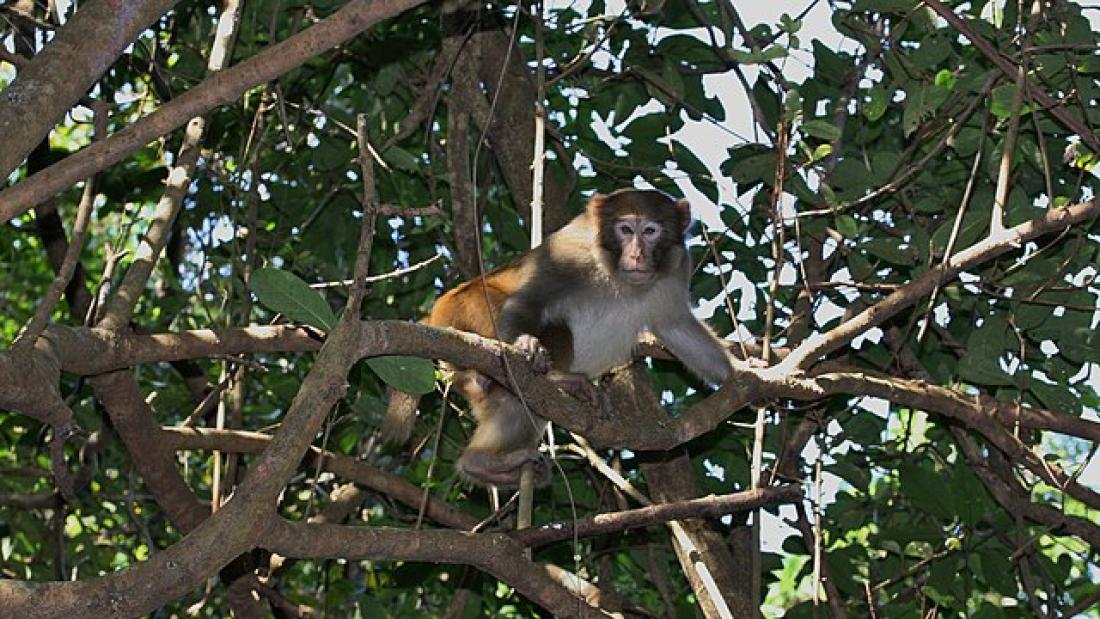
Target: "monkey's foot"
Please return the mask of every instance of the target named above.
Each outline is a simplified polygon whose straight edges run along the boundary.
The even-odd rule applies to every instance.
[[[523,465],[530,463],[534,468],[535,485],[542,486],[550,479],[550,465],[546,457],[533,450],[521,450],[505,454],[492,455],[483,453],[464,453],[456,464],[465,478],[473,483],[483,486],[495,486],[502,489],[513,488],[519,486]]]
[[[522,334],[516,338],[514,345],[521,350],[530,362],[533,370],[538,373],[545,373],[549,371],[550,367],[549,354],[547,350],[540,342],[537,337],[529,334]]]

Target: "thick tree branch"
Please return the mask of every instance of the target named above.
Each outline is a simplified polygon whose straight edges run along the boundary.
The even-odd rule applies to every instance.
[[[622,419],[610,420],[582,402],[563,394],[555,385],[532,372],[525,357],[497,341],[460,332],[395,321],[370,321],[362,323],[363,355],[408,354],[462,363],[503,381],[505,377],[499,351],[507,350],[518,382],[545,416],[601,445],[655,450],[671,448],[715,428],[743,405],[762,398],[818,399],[833,395],[873,395],[954,417],[967,424],[983,423],[981,419],[994,418],[1000,426],[1052,431],[1100,442],[1100,424],[1082,418],[1042,409],[1019,407],[983,397],[976,398],[921,381],[901,379],[858,371],[832,371],[810,378],[791,376],[778,368],[738,369],[735,379],[676,419],[669,419],[661,408],[650,406],[617,386],[618,379],[612,378],[608,384],[617,401],[626,402]],[[136,335],[54,325],[44,335],[61,370],[82,375],[93,375],[132,365],[201,357],[269,352],[304,352],[316,350],[320,343],[308,328],[284,326],[258,326],[220,331],[200,330],[174,334]],[[0,402],[11,401],[25,386],[16,373],[0,376]],[[641,428],[630,421],[635,419],[651,420]],[[0,353],[0,363],[5,363],[9,353]]]
[[[522,545],[504,533],[485,533],[477,534],[444,530],[425,530],[417,531],[376,527],[368,528],[321,524],[302,524],[275,518],[265,543],[274,551],[285,556],[300,558],[345,558],[351,560],[393,560],[472,565],[510,585],[526,597],[561,617],[609,617],[606,613],[583,603],[542,568],[524,557]]]
[[[206,111],[234,100],[250,88],[269,81],[295,68],[312,57],[340,44],[381,21],[423,3],[425,0],[353,0],[337,12],[312,27],[273,46],[245,61],[208,78],[194,88],[165,104],[155,112],[120,131],[103,142],[91,145],[10,189],[0,192],[0,224],[4,223],[91,173],[117,163],[133,152],[159,137],[166,134]],[[6,118],[26,118],[25,114],[5,115]]]
[[[0,150],[0,178],[7,178],[42,140],[71,107],[87,92],[126,47],[132,44],[141,32],[173,6],[179,0],[98,0],[81,4],[80,8],[39,53],[21,66],[15,80],[6,88],[0,102],[0,135],[4,136],[4,148]],[[62,187],[72,184],[96,170],[86,170],[65,183]],[[0,209],[0,224],[14,216],[5,209]],[[34,205],[29,204],[19,212]]]
[[[948,416],[975,428],[995,423],[1004,428],[1019,426],[1027,429],[1052,431],[1100,443],[1100,424],[1083,418],[1047,410],[1021,407],[1011,402],[998,401],[988,396],[972,396],[917,380],[895,378],[862,370],[857,372],[832,372],[815,377],[814,382],[821,387],[823,395],[843,394],[877,396],[899,404]]]
[[[322,345],[320,334],[310,328],[290,325],[254,326],[221,330],[196,330],[179,333],[139,334],[114,332],[97,328],[92,329],[53,325],[46,330],[44,336],[53,346],[63,371],[79,375],[89,376],[148,363],[168,362],[209,357],[264,353],[316,352]]]

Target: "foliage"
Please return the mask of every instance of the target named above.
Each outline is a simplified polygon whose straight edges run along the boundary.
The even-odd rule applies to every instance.
[[[865,0],[833,3],[832,22],[855,46],[807,40],[797,15],[739,30],[734,4],[722,0],[617,4],[554,4],[541,28],[513,5],[489,5],[467,16],[481,29],[508,33],[533,68],[542,40],[547,78],[545,107],[559,150],[552,151],[547,176],[559,184],[578,171],[566,208],[579,214],[587,194],[643,183],[692,200],[707,222],[693,230],[694,292],[709,310],[714,330],[789,348],[844,321],[987,236],[1017,88],[969,41],[915,1]],[[456,251],[452,174],[445,151],[453,84],[432,82],[429,72],[455,34],[435,4],[408,11],[210,114],[199,169],[174,228],[180,251],[152,277],[132,322],[151,333],[268,322],[278,317],[327,332],[344,304],[346,287],[310,285],[350,278],[362,216],[362,182],[354,131],[356,113],[367,114],[380,204],[422,208],[441,203],[443,214],[379,217],[370,269],[378,275]],[[812,486],[820,463],[827,492],[821,511],[825,568],[850,616],[925,616],[1012,617],[1065,610],[1095,594],[1100,551],[1080,538],[1007,508],[988,486],[985,469],[1012,481],[1032,503],[1100,527],[1099,478],[1080,478],[1084,492],[1062,489],[950,416],[865,397],[832,396],[815,402],[768,402],[764,465],[776,470],[800,423],[813,423],[812,448],[796,450],[792,476]],[[1098,409],[1097,229],[1094,221],[1035,241],[959,275],[834,356],[865,375],[902,376],[1063,416],[1094,419]],[[0,576],[28,580],[88,578],[135,564],[180,539],[117,439],[98,455],[90,485],[74,500],[26,507],[18,497],[49,497],[54,490],[44,426],[12,411],[0,414]],[[450,413],[426,361],[386,356],[365,362],[314,444],[378,464],[481,518],[492,514],[486,493],[462,483],[452,466],[470,432],[470,422]],[[458,582],[471,591],[464,616],[534,616],[535,606],[488,577],[461,566],[301,560],[270,581],[287,600],[339,616],[439,617],[448,609]],[[1030,80],[1094,129],[1100,127],[1098,37],[1075,2],[1051,2],[1039,18],[983,2],[950,2],[976,32],[1017,63],[1025,56]],[[98,85],[95,98],[115,102],[110,123],[115,132],[202,80],[214,22],[206,3],[182,2],[118,60]],[[694,596],[660,527],[539,548],[535,557],[611,584],[629,602],[669,616],[695,617]],[[1010,227],[1096,195],[1095,157],[1052,115],[1028,100],[1020,111],[1003,224]],[[163,188],[167,155],[181,139],[178,131],[99,174],[93,228],[81,262],[93,286],[118,250],[134,250]],[[54,277],[31,214],[0,228],[0,337],[12,342]],[[527,246],[524,210],[493,151],[474,139],[468,155],[479,197],[484,268],[504,264]],[[244,365],[242,427],[258,431],[278,423],[312,364],[312,355],[263,354]],[[796,531],[764,555],[760,598],[769,616],[813,617],[813,551]],[[536,495],[536,523],[616,510],[616,492],[582,460],[562,456],[550,486]],[[752,433],[740,424],[725,424],[688,445],[704,492],[726,493],[749,488]],[[365,319],[418,319],[441,289],[462,279],[449,260],[370,283]],[[233,58],[244,59],[338,8],[339,2],[285,3],[246,2]],[[180,424],[197,406],[177,368],[157,363],[134,370],[162,425]],[[1095,443],[1053,432],[1015,432],[1016,448],[1076,479],[1096,452]],[[412,455],[376,441],[388,385],[423,395]],[[285,493],[279,512],[296,520],[317,514],[336,481],[303,468]],[[650,372],[675,415],[708,393],[672,362],[653,361]],[[86,381],[67,376],[61,388],[83,428],[111,431]],[[49,137],[52,159],[88,146],[90,113],[80,107]],[[156,616],[228,614],[223,588],[168,602]],[[178,456],[189,487],[209,500],[215,468],[212,452],[185,451]],[[372,494],[359,513],[371,525],[409,526],[417,512]],[[738,73],[755,110],[760,138],[746,140],[730,128]],[[630,481],[644,488],[640,454],[604,452]],[[209,386],[226,380],[223,359],[199,364]],[[55,201],[69,222],[81,189],[75,186]],[[959,429],[989,462],[978,468],[961,447]],[[410,132],[400,125],[425,99],[428,116]],[[788,534],[775,517],[795,518],[785,507],[765,517],[765,530]],[[712,522],[725,536],[745,525],[741,516]],[[81,324],[64,302],[52,315],[56,322]],[[814,69],[801,82],[785,75],[796,61]],[[684,137],[704,126],[705,142]]]

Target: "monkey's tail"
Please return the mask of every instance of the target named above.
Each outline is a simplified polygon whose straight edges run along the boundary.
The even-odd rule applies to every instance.
[[[416,395],[396,390],[391,387],[387,387],[388,403],[386,412],[381,425],[380,436],[382,442],[403,444],[410,438],[414,425],[420,397]]]

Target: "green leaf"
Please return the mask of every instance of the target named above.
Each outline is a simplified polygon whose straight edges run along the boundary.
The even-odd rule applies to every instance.
[[[784,58],[788,55],[788,50],[783,45],[772,45],[762,51],[762,60],[766,62],[769,61],[773,61]]]
[[[917,0],[856,0],[851,10],[855,11],[892,12],[905,13],[910,11],[917,5]]]
[[[1066,330],[1069,332],[1066,337],[1059,338],[1057,345],[1062,354],[1071,360],[1080,363],[1088,362],[1095,363],[1100,363],[1100,331],[1085,327],[1079,327]]]
[[[421,170],[422,162],[410,152],[397,146],[393,146],[383,152],[383,159],[391,166],[399,170],[412,173],[416,173]]]
[[[1078,399],[1068,388],[1061,385],[1048,384],[1033,378],[1028,384],[1028,388],[1045,407],[1053,411],[1075,417],[1081,415],[1081,405]]]
[[[752,88],[752,94],[758,104],[766,122],[771,126],[778,125],[780,102],[778,95],[772,89],[769,82],[762,77],[757,79]]]
[[[889,101],[889,93],[886,88],[880,84],[875,86],[868,92],[869,100],[865,105],[863,109],[863,113],[869,122],[874,122],[880,119],[886,112]]]
[[[995,316],[989,318],[978,328],[972,331],[967,340],[966,351],[958,366],[958,373],[964,380],[983,385],[1013,385],[1011,377],[1000,367],[999,360],[1005,350],[1008,326],[1003,317]]]
[[[926,38],[920,42],[920,46],[909,55],[910,61],[916,66],[923,69],[929,69],[944,61],[949,55],[951,50],[951,46],[943,37],[933,35]]]
[[[943,486],[945,481],[933,465],[922,462],[903,462],[899,468],[899,475],[903,493],[920,509],[943,518],[953,518],[953,509],[945,499]]]
[[[290,272],[272,268],[262,268],[252,274],[250,284],[259,302],[270,309],[283,314],[292,321],[316,327],[325,331],[330,331],[337,321],[336,315],[322,296],[299,277]]]
[[[951,90],[958,81],[956,75],[951,70],[945,69],[941,69],[936,75],[933,82],[938,86]]]
[[[862,244],[863,249],[869,253],[882,259],[892,263],[904,266],[910,266],[916,264],[917,254],[912,246],[903,248],[899,240],[893,239],[886,239],[880,238],[870,240]]]
[[[811,156],[811,160],[816,162],[832,154],[833,148],[831,144],[824,143],[817,146],[814,150]]]
[[[717,203],[719,199],[718,187],[706,166],[687,145],[677,139],[676,141],[681,146],[676,151],[676,163],[678,168],[690,176],[690,182],[713,202]]]
[[[843,214],[836,217],[835,224],[836,228],[845,238],[854,239],[859,233],[859,224],[855,218],[847,214]]]
[[[774,152],[770,149],[759,149],[752,145],[729,148],[730,157],[721,166],[721,171],[738,183],[738,192],[743,192],[761,182],[771,183],[774,178],[776,159]]]
[[[805,122],[801,125],[800,130],[808,135],[831,142],[837,140],[841,137],[841,133],[840,129],[831,123],[824,120],[816,119]]]
[[[757,50],[749,51],[737,49],[730,49],[730,55],[733,60],[739,64],[746,65],[750,65],[759,63],[761,59],[761,53]]]
[[[1011,117],[1016,91],[1016,84],[1006,84],[993,89],[990,102],[990,112],[998,118],[1005,119]],[[1026,105],[1021,108],[1021,117],[1028,110]]]
[[[398,390],[408,393],[420,395],[434,391],[435,383],[435,367],[432,361],[418,357],[393,355],[368,358],[365,362],[385,383]]]
[[[906,136],[911,135],[925,119],[930,117],[946,98],[948,91],[945,87],[920,83],[906,89],[907,97],[904,103],[903,122],[903,128]]]
[[[780,16],[779,26],[782,31],[792,34],[798,32],[801,28],[803,24],[802,20],[793,19],[787,14],[785,13]]]

